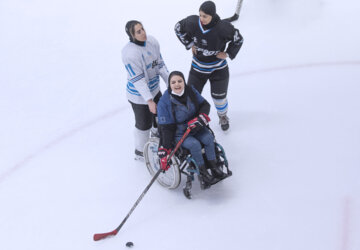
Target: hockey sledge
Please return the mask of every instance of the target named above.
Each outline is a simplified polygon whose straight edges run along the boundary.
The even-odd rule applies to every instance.
[[[195,161],[187,149],[180,147],[171,160],[171,167],[157,178],[158,183],[166,188],[175,189],[181,184],[181,176],[186,177],[186,182],[183,191],[184,195],[189,199],[191,199],[191,193],[192,183],[195,179],[195,175],[197,174],[201,189],[206,189],[220,181],[232,175],[232,173],[229,168],[227,159],[223,147],[215,141],[215,148],[217,165],[226,175],[222,178],[217,178],[215,183],[209,184],[203,181],[202,177],[199,173],[199,169]],[[156,137],[151,137],[145,145],[144,150],[144,157],[147,168],[151,175],[154,176],[160,168],[160,162],[157,153],[160,139]],[[203,148],[203,155],[206,164],[207,162],[205,153]]]

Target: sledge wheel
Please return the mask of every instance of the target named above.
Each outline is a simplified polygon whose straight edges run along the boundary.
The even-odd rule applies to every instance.
[[[160,164],[159,159],[157,154],[159,145],[159,138],[153,137],[152,136],[144,146],[144,156],[146,165],[148,170],[153,177],[160,168]],[[165,173],[161,173],[157,179],[158,183],[163,186],[170,189],[174,189],[178,187],[180,183],[181,179],[181,175],[179,169],[179,164],[177,161],[176,157],[171,158],[172,163],[169,169]]]

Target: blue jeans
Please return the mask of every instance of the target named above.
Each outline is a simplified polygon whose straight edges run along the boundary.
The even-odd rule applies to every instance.
[[[204,145],[205,152],[207,160],[216,160],[215,149],[214,137],[213,135],[207,128],[203,128],[194,135],[191,132],[184,141],[182,145],[182,147],[183,147],[189,150],[191,154],[198,166],[203,166],[205,165],[201,150],[202,150],[202,145]],[[176,142],[178,142],[181,138],[182,137],[176,137]]]

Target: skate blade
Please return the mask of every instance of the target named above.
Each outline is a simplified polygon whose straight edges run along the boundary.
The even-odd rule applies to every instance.
[[[144,157],[139,156],[135,156],[134,159],[135,160],[141,162],[145,162]]]

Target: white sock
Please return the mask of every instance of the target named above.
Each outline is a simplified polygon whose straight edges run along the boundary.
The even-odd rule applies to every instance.
[[[148,130],[140,130],[136,128],[135,127],[134,134],[135,149],[143,153],[144,147],[149,138],[150,129]]]
[[[156,134],[158,133],[158,128],[152,127],[151,129],[151,133]]]

